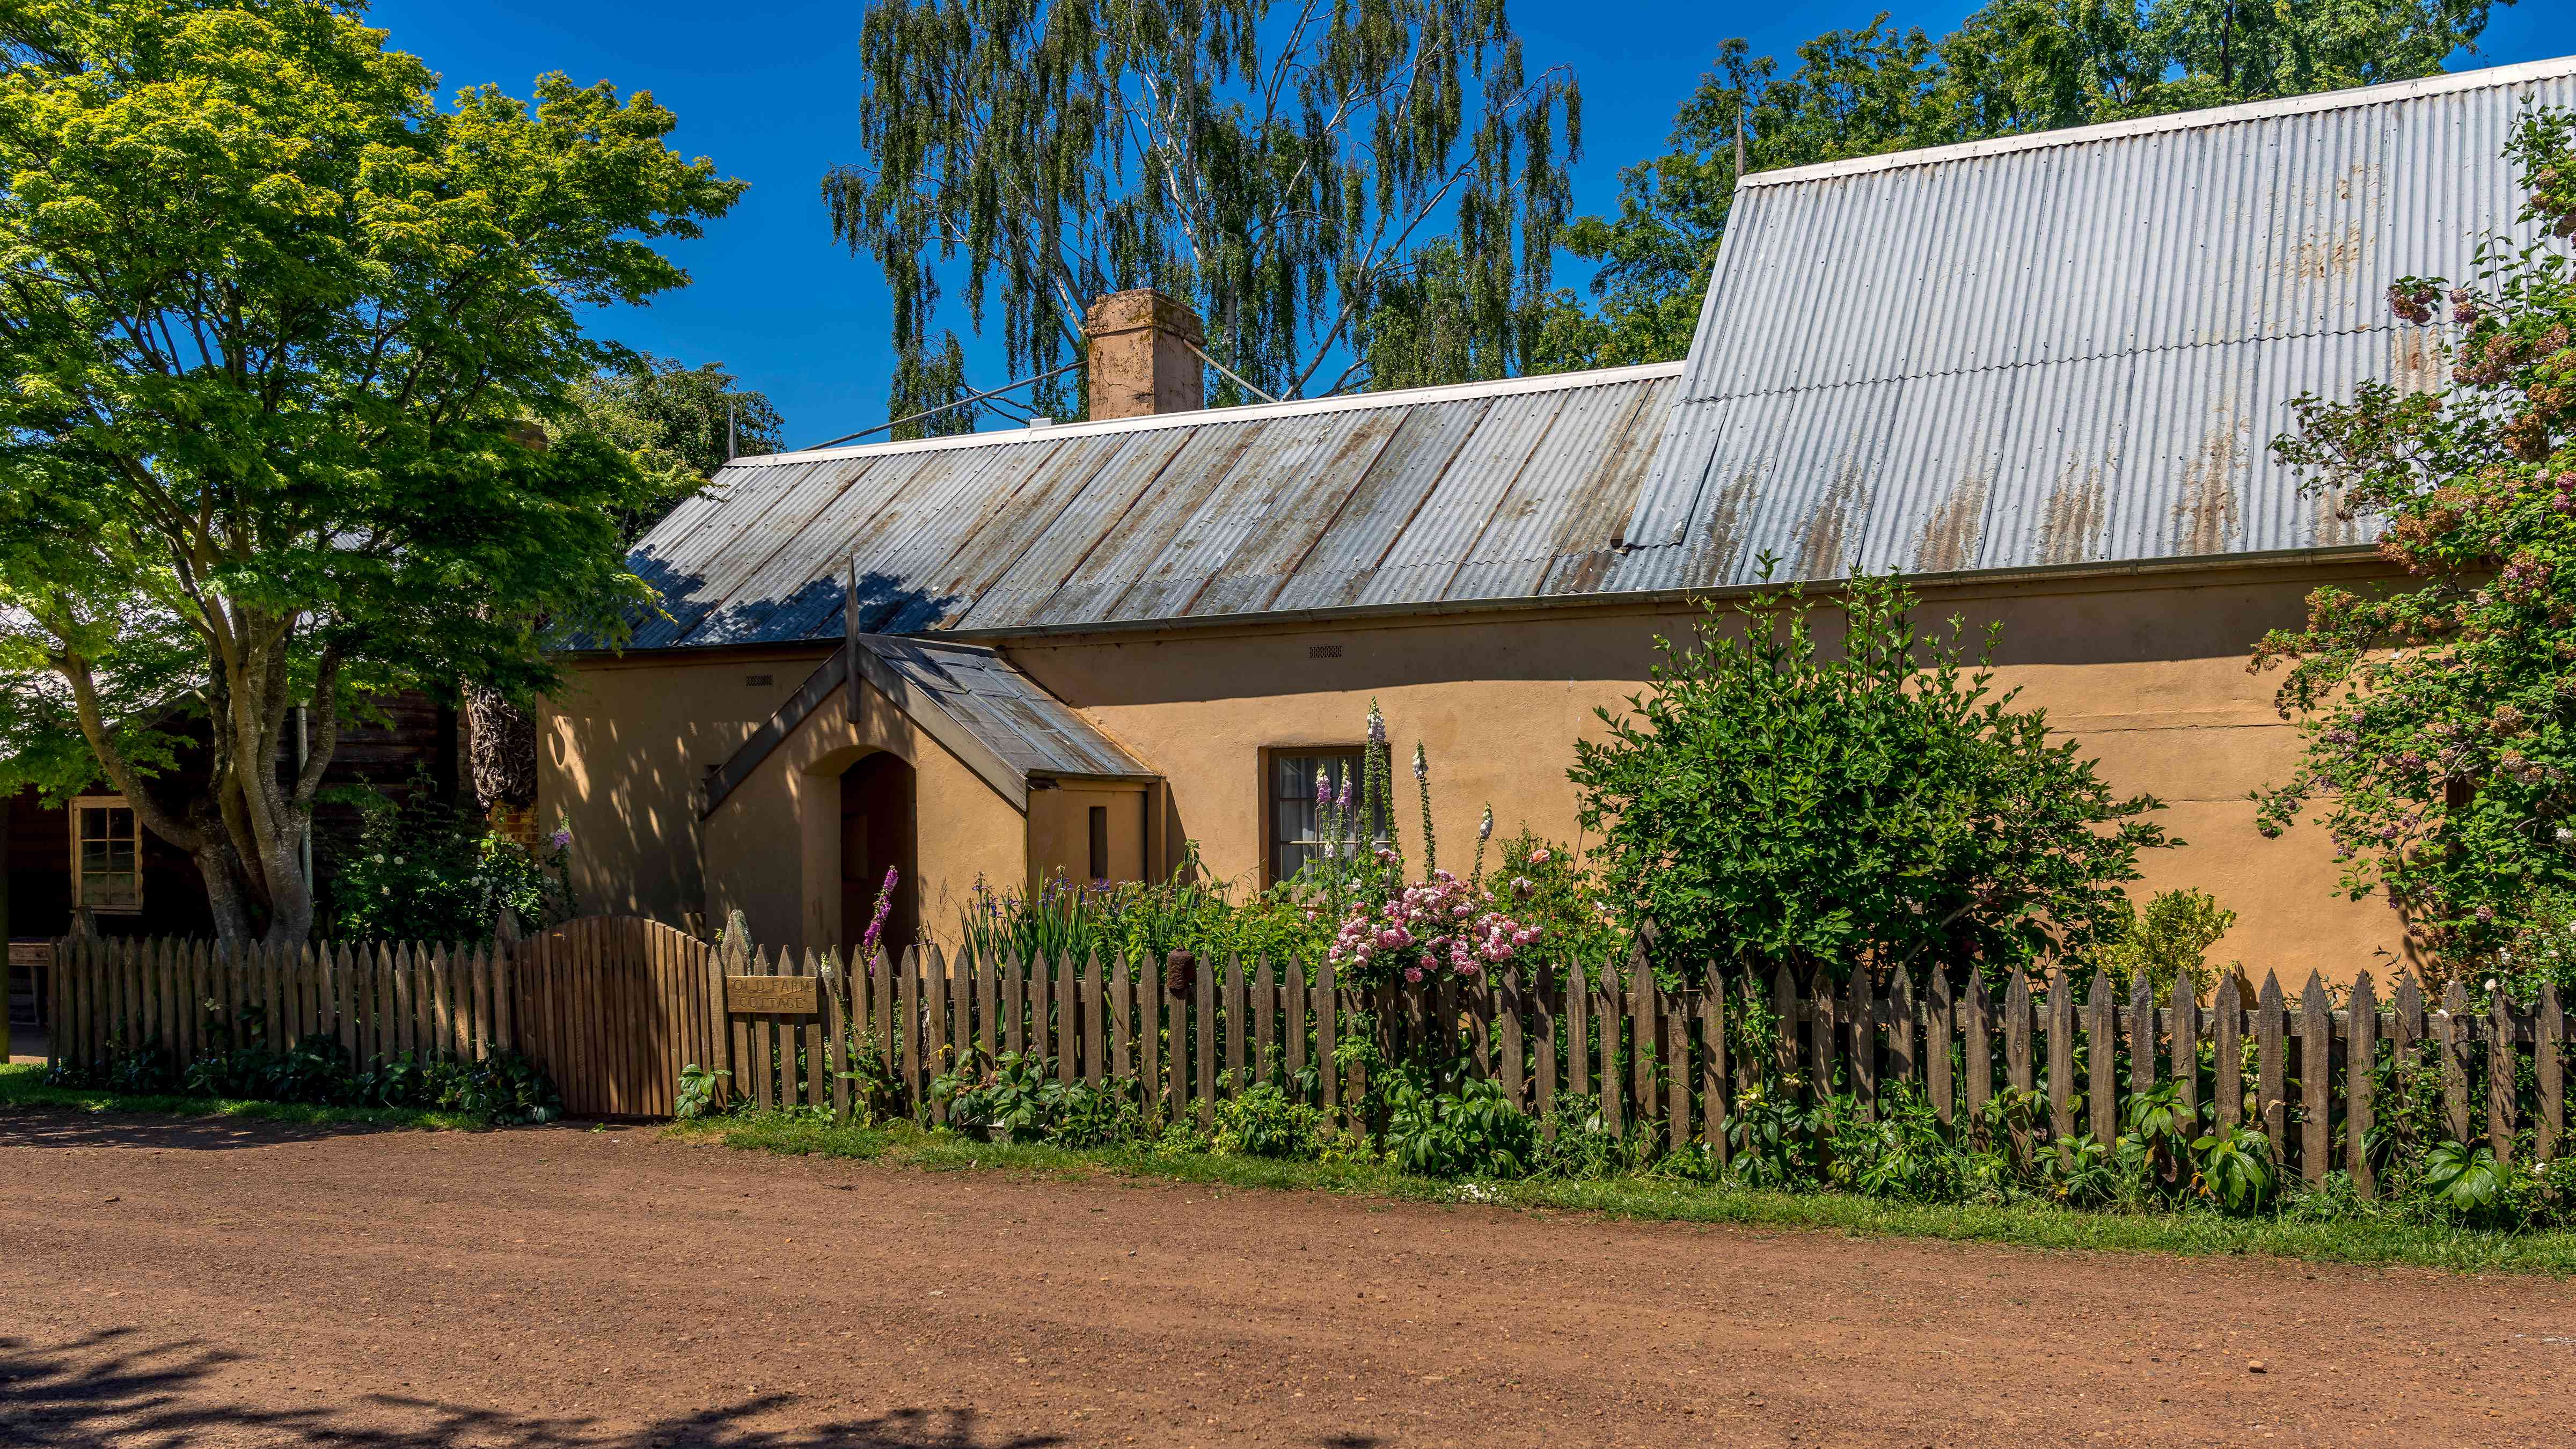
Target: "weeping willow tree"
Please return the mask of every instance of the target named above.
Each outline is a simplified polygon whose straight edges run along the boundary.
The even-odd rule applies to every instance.
[[[1016,377],[1074,365],[1041,386],[1031,405],[1057,415],[1079,414],[1082,310],[1102,293],[1148,285],[1190,300],[1206,321],[1209,353],[1257,389],[1284,398],[1369,387],[1381,363],[1402,382],[1500,375],[1528,351],[1569,207],[1568,164],[1580,154],[1580,95],[1568,70],[1529,71],[1500,0],[872,0],[862,24],[861,163],[833,168],[821,183],[836,240],[879,263],[893,297],[894,416],[953,403],[967,392],[953,329],[940,327],[943,272],[956,280],[970,325],[980,334],[996,291],[1007,364]],[[1442,303],[1440,347],[1372,321],[1382,309],[1418,301],[1428,280]],[[929,420],[928,430],[966,426],[960,411]],[[1240,388],[1220,379],[1215,401],[1241,400]]]

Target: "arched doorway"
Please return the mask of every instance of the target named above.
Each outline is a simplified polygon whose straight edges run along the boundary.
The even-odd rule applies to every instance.
[[[913,768],[898,755],[878,751],[861,758],[842,773],[840,786],[841,944],[846,952],[857,945],[872,915],[888,868],[898,871],[898,883],[880,940],[891,957],[916,941],[919,931],[915,775]]]

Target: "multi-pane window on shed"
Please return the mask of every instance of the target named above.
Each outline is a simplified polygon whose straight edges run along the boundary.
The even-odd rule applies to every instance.
[[[83,797],[73,802],[73,864],[75,903],[94,912],[128,913],[141,910],[142,903],[139,830],[134,810],[120,797]]]

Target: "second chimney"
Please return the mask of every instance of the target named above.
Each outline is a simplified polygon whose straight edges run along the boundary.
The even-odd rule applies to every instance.
[[[1149,288],[1108,294],[1096,300],[1085,312],[1084,329],[1088,350],[1088,412],[1092,421],[1199,410],[1204,405],[1202,369],[1196,348],[1204,344],[1201,323],[1186,303]]]

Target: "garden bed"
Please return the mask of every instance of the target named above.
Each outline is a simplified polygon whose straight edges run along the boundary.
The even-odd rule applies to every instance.
[[[899,1123],[876,1126],[834,1125],[813,1113],[751,1113],[676,1124],[666,1131],[673,1138],[776,1153],[879,1161],[935,1171],[994,1170],[1070,1177],[1113,1176],[1536,1210],[1570,1210],[1636,1220],[1834,1230],[1859,1234],[1994,1243],[2034,1249],[2206,1255],[2260,1255],[2314,1262],[2410,1266],[2465,1272],[2576,1274],[2576,1233],[2483,1231],[2392,1219],[2304,1220],[2294,1216],[2231,1217],[2211,1210],[2107,1213],[2036,1204],[1923,1204],[1890,1202],[1838,1192],[1788,1193],[1697,1183],[1645,1174],[1500,1182],[1448,1181],[1415,1176],[1370,1161],[1304,1162],[1132,1146],[1076,1150],[1052,1145],[998,1143]]]

